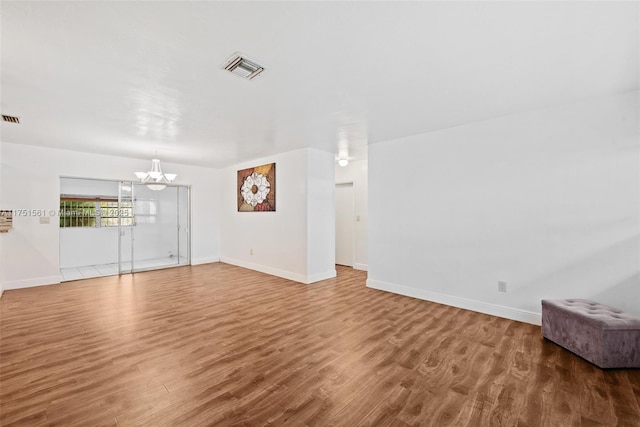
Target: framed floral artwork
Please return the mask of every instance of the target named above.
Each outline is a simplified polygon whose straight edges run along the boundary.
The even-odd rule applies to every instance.
[[[276,211],[276,163],[269,164],[237,171],[237,190],[238,212],[253,212]]]

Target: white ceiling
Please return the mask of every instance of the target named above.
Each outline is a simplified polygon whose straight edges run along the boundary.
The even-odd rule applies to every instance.
[[[149,159],[157,148],[161,160],[217,167],[305,146],[338,153],[340,144],[348,144],[350,157],[363,158],[368,144],[546,106],[639,88],[639,2],[100,2],[1,2],[1,113],[20,116],[21,125],[2,123],[1,141]],[[220,69],[226,59],[236,50],[263,64],[267,71],[250,82]]]

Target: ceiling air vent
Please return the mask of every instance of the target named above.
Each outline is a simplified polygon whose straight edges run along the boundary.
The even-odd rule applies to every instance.
[[[241,77],[248,79],[252,79],[257,76],[263,71],[264,71],[264,67],[251,60],[248,59],[239,53],[236,53],[230,57],[224,65],[223,68],[228,71]]]
[[[3,115],[2,116],[2,120],[5,122],[20,124],[19,118],[15,116]]]

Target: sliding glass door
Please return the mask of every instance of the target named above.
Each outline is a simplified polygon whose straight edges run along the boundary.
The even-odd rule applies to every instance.
[[[120,272],[125,273],[190,264],[189,221],[189,188],[182,186],[147,184],[131,182],[120,182],[120,199],[121,207],[131,206],[131,222],[126,221],[127,210],[122,211],[120,237]]]
[[[190,199],[190,190],[188,187],[180,186],[177,187],[178,193],[178,227],[179,231],[178,236],[178,260],[180,265],[187,265],[191,263],[190,244],[190,208],[191,204]]]
[[[190,264],[190,188],[185,186],[133,182],[60,177],[60,275],[62,281],[74,280]]]
[[[134,223],[133,210],[133,187],[131,182],[119,182],[118,203],[115,208],[116,212],[110,212],[111,216],[117,217],[118,234],[119,238],[118,243],[118,265],[119,275],[133,272],[133,227]]]

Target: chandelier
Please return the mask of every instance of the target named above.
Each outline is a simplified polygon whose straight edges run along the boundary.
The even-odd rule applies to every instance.
[[[157,159],[152,159],[152,166],[150,171],[146,172],[135,172],[136,177],[150,189],[156,191],[162,190],[167,187],[165,184],[171,183],[177,176],[177,174],[167,173],[162,172],[160,164],[160,160],[156,158]]]

